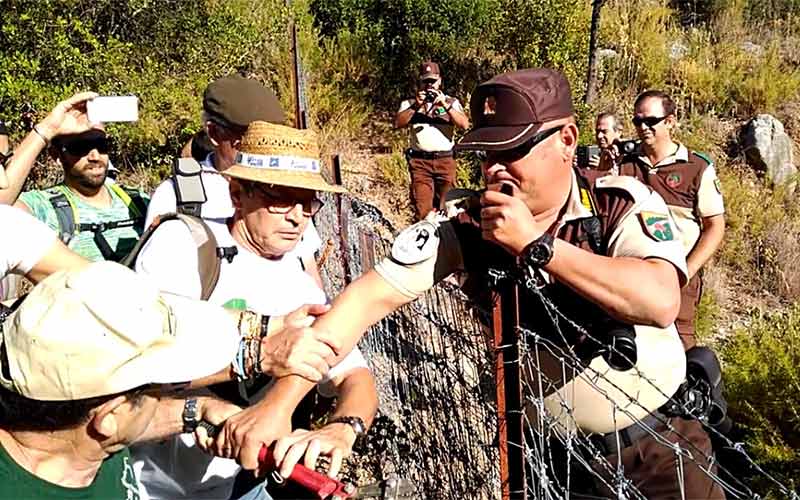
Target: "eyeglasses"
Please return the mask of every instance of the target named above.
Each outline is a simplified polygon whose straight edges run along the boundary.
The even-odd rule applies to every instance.
[[[643,124],[647,126],[648,128],[652,128],[667,118],[669,115],[659,117],[649,116],[645,117],[635,116],[632,118],[632,122],[635,127],[639,127]]]
[[[91,151],[96,149],[101,154],[108,154],[111,148],[111,141],[107,138],[97,138],[99,139],[74,141],[69,142],[62,145],[62,151],[74,156],[81,157],[88,155]]]
[[[539,132],[522,144],[512,149],[497,151],[476,151],[476,156],[483,162],[488,162],[494,164],[505,164],[512,163],[528,155],[533,148],[537,145],[556,133],[562,130],[563,126],[559,126]]]
[[[278,214],[285,214],[291,211],[298,205],[302,205],[303,215],[311,217],[317,214],[324,204],[322,201],[315,197],[309,199],[301,200],[294,196],[284,195],[279,194],[269,191],[260,185],[256,185],[255,188],[262,196],[268,200],[267,210],[271,213]]]
[[[439,80],[437,79],[425,79],[420,81],[423,84],[434,84]]]

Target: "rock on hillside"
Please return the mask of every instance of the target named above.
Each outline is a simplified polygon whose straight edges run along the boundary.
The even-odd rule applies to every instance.
[[[792,140],[785,131],[782,123],[773,116],[766,114],[761,114],[752,119],[745,125],[742,135],[742,145],[748,164],[766,176],[770,183],[778,185],[790,182],[789,188],[793,190],[796,184],[795,179],[797,168],[794,164],[793,155]]]

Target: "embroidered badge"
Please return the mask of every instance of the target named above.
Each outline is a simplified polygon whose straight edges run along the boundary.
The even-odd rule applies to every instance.
[[[714,180],[714,185],[716,189],[719,194],[722,194],[721,185],[720,179],[718,178]]]
[[[421,221],[402,231],[396,238],[392,246],[391,255],[393,259],[402,264],[411,265],[427,260],[436,254],[439,240],[437,227],[429,221]]]
[[[641,211],[639,216],[648,235],[657,241],[671,241],[675,239],[675,237],[669,215],[660,213]]]
[[[666,180],[666,184],[670,187],[672,188],[676,188],[681,185],[682,179],[681,174],[677,173],[671,173],[667,176]]]

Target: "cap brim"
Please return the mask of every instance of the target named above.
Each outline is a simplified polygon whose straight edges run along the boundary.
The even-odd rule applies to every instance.
[[[171,311],[172,321],[173,342],[165,343],[162,347],[149,350],[143,357],[139,366],[147,365],[149,373],[149,384],[171,384],[187,382],[212,375],[230,366],[234,359],[239,347],[240,334],[234,316],[221,307],[207,302],[161,292],[161,298],[166,305],[165,312]]]
[[[440,75],[435,73],[428,73],[424,74],[419,77],[419,80],[433,79],[435,78],[436,79],[440,78]]]
[[[530,124],[517,126],[506,126],[484,127],[476,128],[467,133],[453,148],[457,151],[468,151],[475,150],[498,151],[512,149],[520,145],[538,132],[541,127],[541,123]]]
[[[222,174],[235,178],[268,184],[325,192],[340,193],[347,193],[347,189],[342,186],[329,184],[320,173],[300,172],[290,172],[285,170],[271,169],[260,169],[236,164],[225,170]]]

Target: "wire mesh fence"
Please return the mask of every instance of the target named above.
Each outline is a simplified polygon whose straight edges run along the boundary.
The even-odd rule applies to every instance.
[[[524,323],[513,325],[520,354],[516,368],[522,375],[524,442],[508,442],[508,446],[524,449],[525,490],[507,492],[511,498],[696,498],[701,487],[704,498],[764,498],[744,477],[716,460],[712,449],[734,451],[749,473],[769,481],[783,497],[797,499],[797,493],[770,476],[750,459],[741,443],[736,443],[702,419],[686,419],[660,413],[664,403],[676,401],[676,386],[664,383],[663,374],[670,356],[683,362],[682,348],[672,354],[667,344],[656,344],[628,370],[612,369],[604,356],[586,356],[564,332],[568,330],[605,347],[606,354],[624,358],[631,353],[609,346],[607,338],[585,329],[577,318],[567,316],[552,302],[539,276],[504,276],[544,311],[535,324]],[[444,281],[416,302],[405,306],[370,329],[359,344],[373,369],[380,393],[380,413],[365,453],[355,462],[357,483],[384,478],[393,473],[417,483],[419,498],[460,498],[491,499],[502,497],[495,369],[495,345],[484,325],[493,312],[467,298],[456,285]],[[332,296],[382,258],[389,251],[392,227],[375,208],[358,201],[330,196],[315,222],[326,245],[322,274]],[[622,430],[638,429],[635,447],[627,446]],[[600,413],[607,429],[592,429],[586,422],[597,418]],[[655,338],[655,332],[638,330],[637,339]],[[652,482],[653,469],[660,469],[657,482]]]

